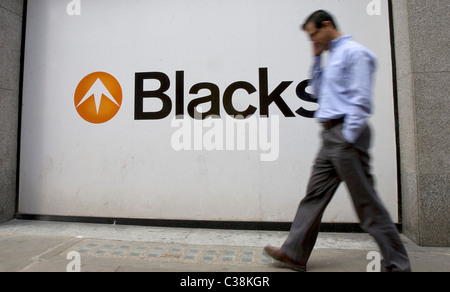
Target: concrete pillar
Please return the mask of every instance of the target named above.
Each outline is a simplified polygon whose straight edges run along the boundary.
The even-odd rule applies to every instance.
[[[448,20],[450,13],[450,0],[393,0],[393,22],[396,56],[398,99],[399,131],[403,226],[403,233],[421,246],[450,246],[450,81],[450,24]]]
[[[20,71],[21,46],[22,36],[22,24],[23,0],[0,0],[0,126],[0,223],[10,220],[14,217],[16,206],[16,197],[17,149],[19,101]]]

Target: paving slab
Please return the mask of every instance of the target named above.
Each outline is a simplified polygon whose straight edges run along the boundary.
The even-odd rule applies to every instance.
[[[293,272],[263,254],[263,247],[268,244],[279,247],[287,236],[286,232],[232,230],[220,230],[127,226],[75,223],[30,221],[16,220],[0,225],[0,272],[65,272],[74,270],[84,272],[185,272],[189,273],[206,272]],[[321,233],[308,265],[308,272],[366,272],[372,260],[369,254],[379,250],[372,238],[366,234],[340,233]],[[450,248],[444,247],[440,248],[420,247],[402,235],[402,239],[409,254],[414,272],[450,272]]]

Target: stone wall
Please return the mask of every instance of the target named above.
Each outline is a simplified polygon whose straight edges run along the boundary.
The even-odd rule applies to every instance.
[[[447,18],[450,13],[450,0],[393,0],[393,20],[396,56],[400,150],[400,164],[402,197],[403,233],[419,244],[425,246],[450,246],[450,125],[450,23]]]
[[[22,24],[23,0],[0,0],[0,104],[0,206],[0,223],[10,220],[14,217],[16,206],[16,198],[17,154],[19,103],[20,71],[21,46],[22,38]]]

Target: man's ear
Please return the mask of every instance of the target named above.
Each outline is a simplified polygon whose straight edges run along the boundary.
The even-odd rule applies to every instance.
[[[323,21],[322,23],[322,27],[327,28],[334,28],[334,26],[332,22],[330,21]]]

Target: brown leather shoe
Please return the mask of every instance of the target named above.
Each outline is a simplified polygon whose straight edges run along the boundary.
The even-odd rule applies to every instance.
[[[302,264],[295,261],[291,259],[285,254],[280,249],[269,246],[264,247],[264,253],[271,257],[279,262],[283,263],[287,267],[295,271],[302,272],[306,272],[307,268],[306,264]]]

